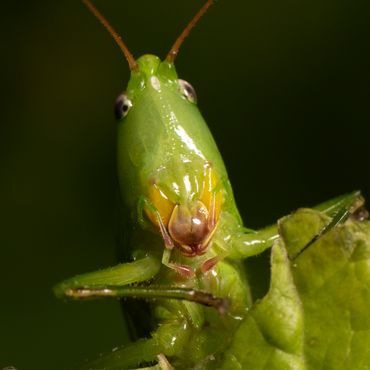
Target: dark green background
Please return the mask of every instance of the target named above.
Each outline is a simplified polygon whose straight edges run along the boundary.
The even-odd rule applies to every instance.
[[[0,235],[1,265],[0,366],[13,365],[20,369],[69,369],[86,358],[93,358],[127,340],[118,302],[63,303],[54,298],[51,291],[52,285],[67,276],[115,264],[115,124],[112,113],[113,100],[124,88],[128,78],[128,68],[120,52],[106,32],[78,1],[16,1],[1,4],[1,75],[2,83],[0,141]],[[223,154],[241,211],[248,227],[259,227],[300,206],[306,206],[355,189],[362,189],[370,197],[369,155],[370,95],[370,2],[366,0],[249,0],[219,0],[184,44],[176,63],[179,75],[193,84],[198,92],[199,104]],[[186,23],[203,2],[198,0],[96,1],[96,4],[122,35],[134,54],[153,53],[163,57]]]

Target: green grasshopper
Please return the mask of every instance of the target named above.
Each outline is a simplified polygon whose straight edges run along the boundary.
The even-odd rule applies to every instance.
[[[122,50],[132,72],[126,91],[115,102],[115,113],[118,120],[118,171],[124,219],[126,262],[111,268],[77,276],[63,282],[54,288],[57,296],[72,299],[92,299],[102,297],[132,297],[150,300],[150,314],[153,325],[146,329],[148,339],[141,339],[90,364],[89,369],[120,369],[144,367],[148,364],[158,363],[152,368],[201,369],[216,368],[237,329],[253,302],[243,261],[270,248],[279,235],[276,225],[257,231],[244,228],[223,161],[211,134],[197,106],[195,90],[189,83],[178,78],[174,65],[180,46],[191,30],[214,1],[208,0],[191,21],[176,41],[163,61],[151,54],[135,59],[117,33],[89,0],[82,1],[104,25]],[[361,203],[358,193],[353,193],[320,205],[317,209],[333,217],[330,227],[352,212],[354,203]]]

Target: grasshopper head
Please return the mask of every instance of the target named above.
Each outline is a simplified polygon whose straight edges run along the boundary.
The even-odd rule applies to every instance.
[[[121,49],[129,65],[131,76],[127,89],[116,101],[115,112],[118,119],[118,166],[120,182],[124,201],[130,209],[134,209],[139,198],[145,195],[150,204],[145,210],[148,217],[155,226],[159,228],[165,241],[171,240],[185,256],[194,256],[204,254],[220,218],[221,205],[227,192],[219,179],[225,177],[226,171],[216,145],[196,105],[196,94],[190,84],[178,78],[174,65],[174,61],[184,40],[201,17],[215,1],[207,0],[179,36],[171,48],[164,61],[153,55],[146,55],[135,59],[121,38],[105,18],[89,0],[82,0],[89,9],[103,24]]]

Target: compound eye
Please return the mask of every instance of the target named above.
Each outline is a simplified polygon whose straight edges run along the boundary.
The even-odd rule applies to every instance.
[[[187,100],[193,103],[196,103],[197,101],[197,96],[195,90],[191,84],[184,80],[180,79],[178,81],[181,93],[184,95]]]
[[[117,120],[121,119],[127,115],[129,111],[132,106],[132,102],[131,101],[127,96],[126,94],[123,94],[119,95],[115,102],[114,109],[115,117]]]

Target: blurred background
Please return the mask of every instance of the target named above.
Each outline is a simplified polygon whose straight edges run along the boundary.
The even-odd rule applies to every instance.
[[[113,103],[128,81],[128,68],[117,46],[95,18],[77,1],[40,1],[35,2],[23,1],[1,3],[1,75],[2,83],[0,137],[0,311],[0,368],[11,365],[20,369],[71,369],[87,358],[92,359],[127,341],[125,327],[118,303],[109,301],[65,303],[53,298],[52,285],[70,276],[115,264],[116,125],[113,116]],[[197,91],[200,107],[215,137],[227,166],[239,207],[247,226],[259,228],[300,206],[309,206],[359,188],[370,198],[369,151],[370,117],[370,2],[366,0],[279,0],[219,0],[185,42],[176,62],[179,75],[193,84]],[[199,0],[159,0],[153,1],[95,0],[96,4],[121,34],[135,56],[151,52],[163,57],[186,24],[204,2]]]

